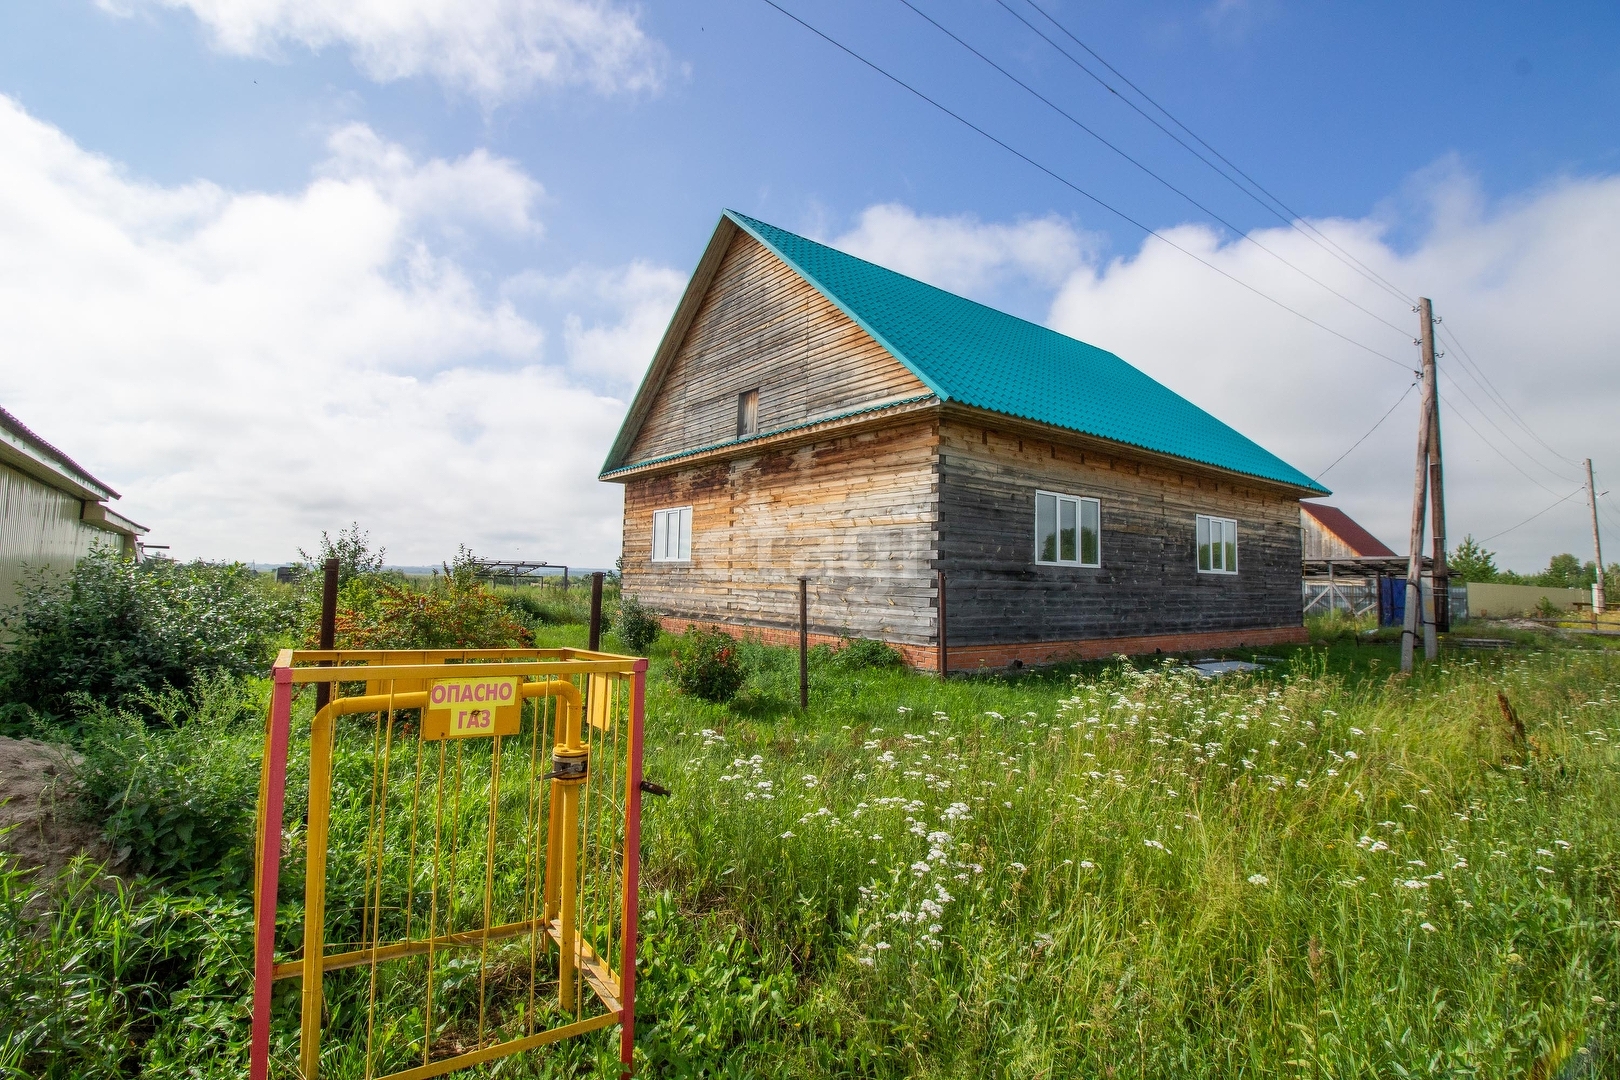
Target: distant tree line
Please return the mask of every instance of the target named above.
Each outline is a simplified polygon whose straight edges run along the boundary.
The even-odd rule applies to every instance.
[[[1590,589],[1596,580],[1597,569],[1594,561],[1583,562],[1574,554],[1562,553],[1552,557],[1547,568],[1538,573],[1528,575],[1498,568],[1495,553],[1486,549],[1468,534],[1457,547],[1448,553],[1448,567],[1453,581],[1531,585],[1552,588],[1575,588]],[[1605,572],[1605,590],[1610,597],[1619,599],[1616,590],[1620,588],[1620,563],[1610,563]]]

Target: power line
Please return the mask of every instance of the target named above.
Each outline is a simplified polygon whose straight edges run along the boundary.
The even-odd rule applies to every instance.
[[[1009,80],[1075,126],[1245,241],[1254,245],[1281,263],[1346,303],[1405,337],[1410,336],[1410,329],[1397,325],[1321,280],[1242,230],[1103,136],[919,8],[910,0],[898,0],[903,5]]]
[[[1578,478],[1569,476],[1545,464],[1533,452],[1517,442],[1510,434],[1493,420],[1488,411],[1474,400],[1448,372],[1448,377],[1452,379],[1453,387],[1467,398],[1487,421],[1534,464],[1539,468],[1563,482],[1578,482]],[[1488,403],[1500,407],[1496,398],[1492,397],[1488,386],[1468,364],[1458,363],[1455,369],[1464,373],[1485,395]]]
[[[1572,466],[1578,467],[1580,463],[1564,456],[1539,436],[1522,418],[1498,389],[1491,382],[1491,389],[1497,401],[1508,415],[1529,435],[1555,457]],[[1442,324],[1442,332],[1450,339],[1450,343],[1457,349],[1461,357],[1477,370],[1484,381],[1490,383],[1489,377],[1485,373],[1482,367],[1473,359],[1449,325]]]
[[[1421,380],[1414,380],[1406,389],[1400,397],[1380,419],[1360,438],[1331,464],[1312,479],[1318,481],[1343,460],[1377,430],[1400,405]]]
[[[1346,342],[1405,370],[1412,370],[1409,365],[1329,327],[1231,274],[1122,211],[1004,141],[781,6],[774,0],[761,1],[888,80],[1100,207],[1263,299],[1328,333]]]
[[[1507,442],[1524,455],[1525,459],[1557,479],[1567,482],[1577,482],[1576,478],[1565,476],[1543,464],[1499,426],[1491,417],[1463,388],[1449,372],[1442,371],[1450,386],[1468,402],[1484,420],[1492,426]]]
[[[1584,490],[1584,484],[1544,509],[1515,525],[1492,536],[1485,538],[1477,542],[1483,544],[1509,533],[1538,518],[1574,496]]]
[[[1188,127],[1033,0],[1026,0],[1042,17],[1088,53],[1179,128],[1218,158],[1273,203],[1275,207],[1268,204],[1174,134],[1010,7],[1005,0],[996,0],[1000,5],[1050,44],[1074,64],[1204,163],[1268,211],[1308,237],[1314,233],[1319,247],[1324,243],[1338,253],[1335,257],[1398,299],[1410,304],[1415,300],[1340,246]]]
[[[1508,464],[1533,484],[1550,494],[1557,493],[1523,470],[1518,464],[1508,457],[1494,442],[1483,435],[1468,418],[1467,414],[1459,408],[1455,407],[1457,403],[1453,400],[1450,414],[1463,422],[1484,443],[1489,447]],[[1455,380],[1451,380],[1454,387]]]

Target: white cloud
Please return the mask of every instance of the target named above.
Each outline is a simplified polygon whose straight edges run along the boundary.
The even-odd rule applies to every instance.
[[[558,277],[535,273],[522,274],[508,283],[506,294],[515,297],[535,297],[563,307],[588,307],[597,311],[569,311],[564,318],[563,338],[569,369],[579,378],[604,379],[632,394],[660,342],[689,276],[684,273],[638,260],[624,267],[612,269],[575,268]]]
[[[1380,274],[1413,293],[1425,293],[1491,381],[1534,430],[1570,460],[1593,456],[1600,476],[1620,477],[1620,367],[1613,362],[1620,342],[1611,314],[1620,271],[1620,177],[1564,179],[1501,205],[1487,205],[1470,181],[1445,164],[1413,181],[1432,209],[1428,230],[1411,250],[1396,251],[1379,219],[1318,221],[1317,227]],[[1293,317],[1151,238],[1130,258],[1077,271],[1057,294],[1049,318],[1054,327],[1117,353],[1310,474],[1325,468],[1369,428],[1411,381],[1410,375]],[[1578,469],[1541,448],[1486,397],[1442,337],[1442,410],[1447,468],[1448,530],[1453,544],[1468,532],[1479,539],[1506,530],[1577,486]],[[1258,230],[1254,238],[1395,324],[1395,331],[1362,315],[1245,241],[1223,244],[1201,227],[1183,227],[1168,235],[1207,260],[1312,317],[1415,367],[1416,315],[1290,228]],[[1396,550],[1406,550],[1418,395],[1414,391],[1377,433],[1323,479],[1340,505]],[[1489,544],[1515,569],[1537,571],[1557,551],[1592,557],[1583,499],[1578,498]],[[1533,481],[1493,452],[1492,443],[1506,453]],[[1525,448],[1512,446],[1491,419]]]
[[[211,31],[216,48],[235,55],[270,58],[288,44],[318,51],[334,46],[348,47],[358,68],[374,81],[383,82],[424,75],[491,105],[520,96],[538,85],[585,84],[603,92],[656,89],[665,65],[663,49],[643,33],[636,10],[607,0],[224,0],[97,0],[104,9],[124,16],[150,6],[188,10]]]
[[[900,204],[880,204],[865,209],[854,229],[829,242],[832,246],[951,291],[968,295],[988,292],[1014,278],[1053,288],[1079,265],[1093,242],[1056,215],[1008,224],[984,223],[969,214],[946,217],[923,216]]]
[[[13,360],[0,367],[0,402],[126,495],[119,507],[185,556],[279,559],[349,520],[359,520],[401,562],[435,562],[465,542],[480,552],[602,565],[618,554],[620,489],[594,479],[624,409],[625,388],[651,353],[635,330],[647,321],[646,298],[669,272],[638,264],[581,284],[568,303],[589,308],[599,336],[594,363],[617,374],[569,376],[569,364],[549,358],[543,327],[511,297],[487,294],[444,232],[538,235],[534,206],[541,187],[513,164],[480,152],[454,161],[417,161],[362,126],[334,133],[328,159],[304,189],[286,194],[229,191],[208,183],[163,187],[141,182],[0,97],[0,308],[0,336]]]

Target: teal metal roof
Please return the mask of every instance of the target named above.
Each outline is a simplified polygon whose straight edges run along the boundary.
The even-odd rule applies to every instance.
[[[725,215],[779,256],[914,372],[940,399],[1055,426],[1327,495],[1329,490],[1110,352],[969,300],[730,210]]]

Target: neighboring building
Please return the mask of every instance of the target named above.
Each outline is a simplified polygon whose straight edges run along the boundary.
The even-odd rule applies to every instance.
[[[1399,623],[1404,611],[1404,581],[1408,571],[1408,558],[1398,555],[1341,510],[1318,503],[1301,502],[1303,612],[1307,615],[1322,615],[1336,610],[1359,616],[1376,612],[1381,626]],[[1421,559],[1425,597],[1429,590],[1430,559]],[[1466,611],[1466,599],[1452,602],[1456,610]]]
[[[1302,502],[1300,506],[1302,535],[1303,559],[1308,562],[1365,558],[1397,558],[1397,554],[1339,509],[1316,503]]]
[[[38,436],[5,410],[0,408],[0,607],[14,602],[16,584],[22,579],[24,566],[44,566],[65,571],[94,547],[111,543],[132,556],[139,555],[140,538],[148,530],[114,512],[106,503],[121,496]]]
[[[856,634],[896,643],[913,663],[935,665],[940,625],[936,571],[945,572],[948,665],[960,669],[1126,652],[1179,651],[1302,640],[1300,498],[1328,493],[1320,485],[1112,354],[728,210],[719,222],[603,468],[602,479],[625,484],[623,571],[625,589],[664,614],[671,630],[697,621],[757,632],[768,640],[791,640],[798,621],[798,576],[810,578],[810,625],[816,640]]]

